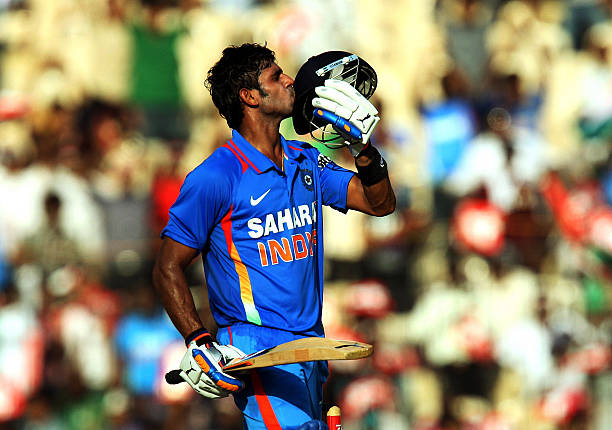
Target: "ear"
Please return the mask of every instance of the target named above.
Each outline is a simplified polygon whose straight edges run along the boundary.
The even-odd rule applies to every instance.
[[[259,105],[259,97],[258,99],[259,94],[257,90],[251,89],[242,88],[239,92],[239,96],[242,102],[248,106],[254,108]]]

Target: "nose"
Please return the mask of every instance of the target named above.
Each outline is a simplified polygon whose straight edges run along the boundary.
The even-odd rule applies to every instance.
[[[285,87],[292,87],[294,83],[294,79],[289,76],[290,75],[283,74],[284,84]]]

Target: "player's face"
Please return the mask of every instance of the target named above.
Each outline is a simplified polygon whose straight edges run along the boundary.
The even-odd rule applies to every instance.
[[[259,79],[261,90],[260,91],[262,98],[260,107],[264,113],[279,115],[284,118],[291,116],[295,97],[293,85],[294,81],[291,77],[283,73],[281,68],[277,64],[273,63],[268,67],[262,70]]]

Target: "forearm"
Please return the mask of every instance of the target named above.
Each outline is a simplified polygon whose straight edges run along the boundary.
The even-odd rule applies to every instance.
[[[359,172],[359,177],[364,196],[371,209],[371,214],[378,216],[388,215],[394,211],[396,203],[396,198],[389,179],[385,163],[377,152],[363,151],[355,160],[356,166]],[[385,164],[384,170],[380,165]],[[372,163],[376,163],[378,165],[372,166]],[[368,177],[363,177],[365,173]],[[377,167],[375,169],[370,168]]]
[[[396,204],[396,198],[389,179],[388,177],[370,186],[366,186],[362,184],[364,195],[372,210],[372,215],[381,216],[387,215],[394,212]]]
[[[183,268],[177,265],[168,263],[164,264],[157,262],[153,271],[153,282],[162,303],[174,325],[184,338],[195,331],[202,328],[203,324],[197,311],[195,305],[193,298],[186,281]]]

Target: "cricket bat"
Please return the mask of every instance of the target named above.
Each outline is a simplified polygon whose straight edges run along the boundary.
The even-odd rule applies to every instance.
[[[272,348],[266,349],[232,360],[223,367],[223,371],[229,373],[271,366],[309,361],[326,360],[347,360],[364,358],[370,356],[373,351],[373,345],[353,341],[335,340],[326,338],[310,337],[287,342]]]
[[[350,360],[368,357],[373,354],[373,346],[369,344],[353,341],[327,339],[329,338],[309,337],[284,343],[272,348],[268,348],[230,361],[223,366],[223,371],[230,374],[247,371],[258,368],[309,361],[332,360]],[[166,381],[171,384],[183,382],[178,369],[166,373]]]

